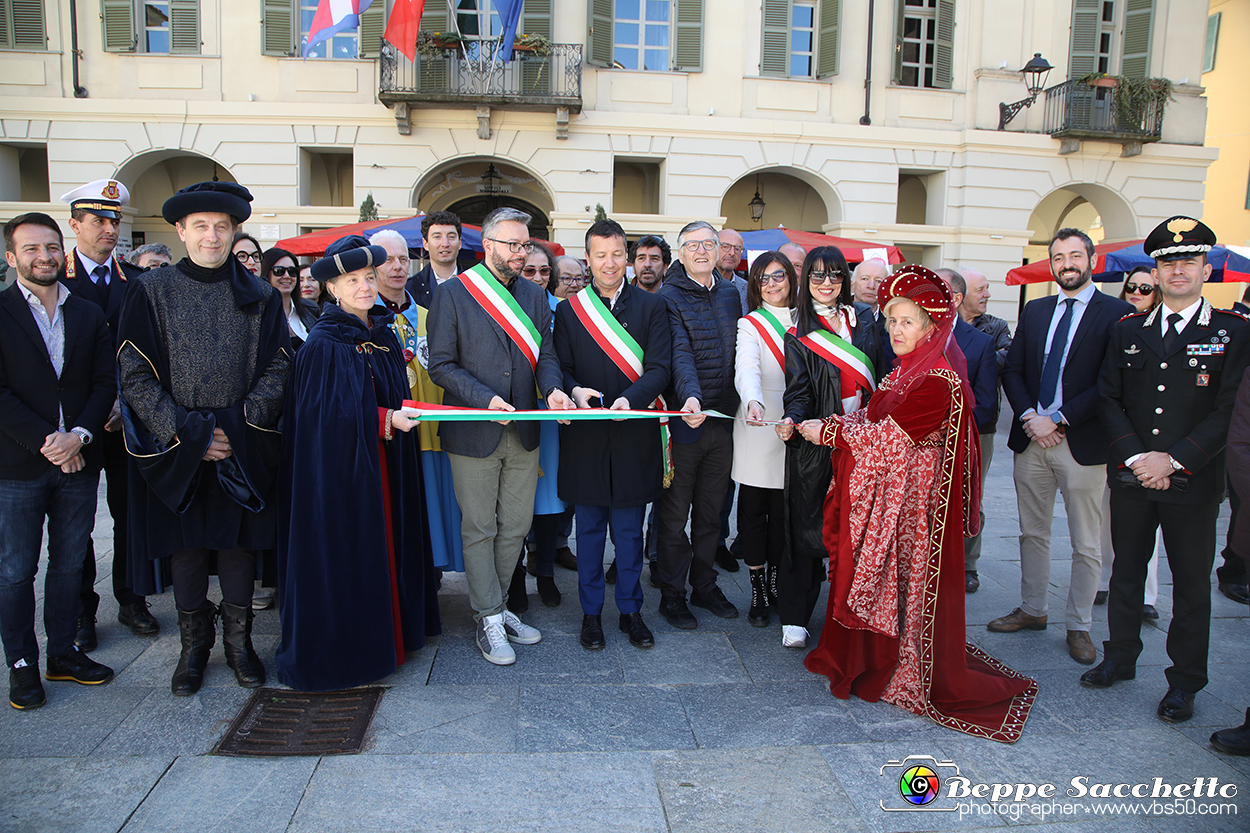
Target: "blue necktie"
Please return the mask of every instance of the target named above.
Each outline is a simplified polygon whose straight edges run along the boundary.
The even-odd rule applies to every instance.
[[[1046,409],[1053,403],[1061,371],[1064,352],[1067,346],[1075,301],[1075,298],[1066,298],[1062,302],[1067,305],[1053,336],[1051,346],[1043,368],[1039,393],[1039,404]]]
[[[107,285],[107,281],[110,271],[108,267],[102,265],[95,268],[92,273],[94,283],[98,286],[102,286]]]

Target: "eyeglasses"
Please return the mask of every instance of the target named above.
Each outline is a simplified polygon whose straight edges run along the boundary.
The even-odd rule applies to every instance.
[[[689,240],[682,243],[682,247],[687,251],[694,252],[700,249],[706,252],[711,252],[717,250],[719,243],[715,240],[705,240],[701,241],[693,240]]]
[[[589,278],[582,276],[561,276],[560,281],[565,284],[574,285],[585,285],[591,282]]]
[[[840,271],[834,271],[832,272],[811,272],[808,277],[811,282],[817,284],[829,283],[834,284],[842,282],[846,275]]]
[[[240,251],[235,253],[235,256],[240,262],[247,261],[259,262],[261,259],[261,254],[257,252]]]
[[[745,251],[745,247],[743,246],[734,245],[729,243],[720,243],[719,245],[721,249],[728,251],[734,251],[741,253]]]
[[[502,245],[506,245],[511,253],[516,254],[523,252],[530,253],[534,250],[534,245],[532,241],[505,241],[492,238],[483,238]]]
[[[1147,284],[1126,283],[1124,289],[1126,294],[1138,294],[1149,297],[1155,290],[1155,286]]]
[[[771,283],[782,283],[787,280],[787,273],[783,270],[778,270],[773,272],[761,274],[756,281],[762,286]]]
[[[275,266],[270,269],[271,276],[280,277],[285,277],[298,278],[299,276],[300,267],[292,266],[293,267]]]
[[[155,262],[157,263],[152,263],[143,268],[144,271],[150,271],[154,269],[163,268],[170,265],[168,262]]]
[[[532,277],[536,274],[546,277],[550,277],[551,271],[550,266],[536,267],[528,265],[522,269],[522,275],[528,277]]]

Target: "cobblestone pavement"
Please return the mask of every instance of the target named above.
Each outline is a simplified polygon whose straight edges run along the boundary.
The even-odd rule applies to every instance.
[[[167,686],[179,650],[171,593],[150,600],[164,631],[156,638],[137,638],[117,623],[109,576],[111,527],[102,496],[96,534],[101,596],[98,660],[116,669],[116,680],[99,688],[47,682],[48,703],[36,712],[0,710],[0,831],[405,831],[798,831],[982,830],[1243,831],[1250,828],[1250,759],[1221,756],[1206,741],[1213,729],[1241,724],[1250,701],[1250,614],[1214,591],[1210,685],[1197,696],[1195,719],[1177,726],[1162,723],[1153,712],[1165,690],[1165,636],[1171,613],[1170,573],[1160,566],[1159,620],[1143,626],[1145,647],[1136,679],[1099,692],[1079,687],[1080,667],[1067,656],[1063,621],[1069,548],[1061,503],[1056,512],[1050,627],[1040,632],[989,634],[984,624],[1018,605],[1019,566],[1011,460],[1002,432],[986,489],[987,526],[979,592],[967,598],[967,637],[996,657],[1039,680],[1040,694],[1021,742],[1010,746],[957,734],[887,704],[837,700],[802,664],[803,653],[781,647],[779,624],[759,629],[697,610],[698,630],[674,632],[657,613],[658,592],[647,586],[644,613],[657,638],[654,650],[635,650],[615,628],[607,628],[607,650],[591,653],[579,648],[575,573],[556,568],[564,604],[543,608],[530,581],[531,609],[525,620],[544,631],[540,645],[518,646],[516,666],[495,668],[477,654],[463,576],[447,575],[441,597],[445,633],[380,684],[389,686],[360,756],[245,760],[208,754],[250,693],[236,686],[218,645],[198,696],[174,699]],[[924,755],[945,786],[928,809],[903,813],[883,810],[902,807],[898,761]],[[1144,784],[1155,793],[1202,779],[1201,790],[1225,793],[1178,803],[1169,798],[1122,799],[1075,795],[1078,785]],[[279,622],[273,610],[257,614],[255,644],[272,674]],[[971,786],[1001,784],[1009,798],[949,797],[955,769]],[[749,591],[746,569],[719,579],[729,599],[745,611]],[[1106,634],[1106,607],[1095,607],[1092,638],[1099,649]],[[1024,797],[1047,784],[1056,785],[1053,798]],[[825,606],[822,598],[814,624],[814,646]],[[617,613],[609,600],[603,621],[614,624]]]

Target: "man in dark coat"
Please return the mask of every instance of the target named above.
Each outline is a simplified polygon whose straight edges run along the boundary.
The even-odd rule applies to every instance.
[[[427,265],[408,280],[407,291],[418,305],[427,309],[431,307],[433,294],[437,287],[456,276],[459,272],[457,261],[462,245],[462,225],[458,216],[448,211],[433,211],[424,217],[421,224],[423,243],[430,257]]]
[[[715,556],[723,501],[729,485],[732,462],[732,421],[719,418],[705,424],[701,409],[706,408],[732,415],[739,404],[733,381],[737,319],[741,317],[741,301],[732,284],[716,277],[719,244],[716,229],[703,220],[685,225],[678,237],[679,258],[669,271],[659,294],[667,303],[673,351],[672,380],[665,400],[692,415],[670,423],[673,443],[674,480],[659,501],[658,556],[662,588],[661,613],[672,626],[687,630],[698,626],[685,601],[687,580],[692,589],[690,602],[722,618],[737,618],[738,612],[716,585]],[[692,530],[688,539],[685,531],[688,519]]]
[[[34,625],[36,604],[34,588],[45,524],[50,528],[43,603],[47,648],[47,679],[94,685],[108,682],[114,674],[73,644],[80,576],[94,521],[101,456],[94,439],[101,434],[116,392],[111,339],[100,308],[71,295],[56,279],[63,264],[63,238],[57,223],[46,214],[30,213],[11,219],[3,229],[7,262],[16,272],[16,281],[0,295],[0,506],[0,632],[10,679],[10,705],[19,710],[38,708],[46,701],[39,675],[39,650]]]
[[[1250,324],[1239,314],[1215,309],[1202,296],[1203,284],[1212,271],[1206,256],[1216,241],[1212,230],[1193,218],[1177,216],[1161,223],[1146,239],[1144,248],[1156,261],[1154,272],[1163,302],[1151,312],[1130,315],[1113,326],[1100,378],[1100,415],[1111,442],[1106,474],[1110,485],[1111,533],[1115,556],[1108,597],[1109,639],[1104,643],[1105,661],[1081,677],[1084,686],[1102,688],[1135,676],[1135,663],[1143,647],[1140,637],[1146,571],[1160,526],[1173,579],[1173,617],[1168,629],[1167,650],[1173,664],[1165,672],[1169,687],[1156,712],[1166,722],[1182,722],[1192,718],[1194,695],[1206,685],[1211,607],[1210,579],[1216,542],[1216,521],[1225,486],[1225,446],[1237,390],[1250,359]]]
[[[642,617],[641,569],[644,555],[643,524],[646,506],[663,492],[663,458],[659,420],[639,420],[573,422],[560,430],[559,498],[575,506],[578,550],[579,597],[584,614],[580,642],[592,651],[605,647],[601,618],[605,595],[603,559],[607,530],[610,523],[616,554],[617,578],[615,593],[620,628],[636,647],[651,647],[655,642]],[[568,396],[557,396],[567,390],[577,408],[608,407],[613,410],[650,408],[669,383],[671,358],[667,305],[658,297],[625,282],[627,247],[624,230],[613,220],[602,220],[591,226],[586,235],[586,249],[593,283],[557,307],[554,329],[555,355],[540,372],[540,385],[558,387],[547,395],[549,408],[568,407]]]
[[[120,318],[118,358],[127,447],[132,455],[130,502],[132,583],[151,577],[151,561],[169,559],[183,649],[170,686],[176,696],[191,696],[200,688],[215,634],[215,608],[207,599],[209,571],[214,556],[222,595],[223,643],[228,664],[242,687],[263,685],[265,671],[251,644],[251,625],[256,551],[276,547],[276,478],[280,445],[279,422],[291,357],[289,331],[278,292],[231,255],[231,243],[239,225],[250,216],[251,193],[235,183],[212,181],[186,187],[164,202],[163,213],[186,246],[188,257],[169,267],[152,270],[131,281]]]
[[[76,236],[76,246],[67,259],[61,281],[73,294],[102,308],[107,320],[114,353],[117,347],[116,333],[123,299],[128,280],[145,271],[115,256],[122,214],[120,209],[129,202],[129,194],[124,184],[110,178],[88,183],[63,195],[60,200],[69,204],[71,212],[70,226]],[[114,596],[119,606],[118,621],[137,635],[156,635],[160,626],[148,609],[145,598],[129,587],[127,497],[129,464],[122,433],[120,413],[115,404],[99,440],[107,485],[106,500],[113,523],[112,583]],[[94,588],[96,577],[96,558],[91,544],[84,564],[80,595],[82,606],[75,643],[85,651],[93,651],[97,644],[96,617],[100,599]]]

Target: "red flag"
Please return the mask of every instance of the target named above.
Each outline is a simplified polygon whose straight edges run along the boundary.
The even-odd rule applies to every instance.
[[[395,0],[385,32],[384,39],[392,44],[411,61],[415,61],[416,41],[425,0]]]

